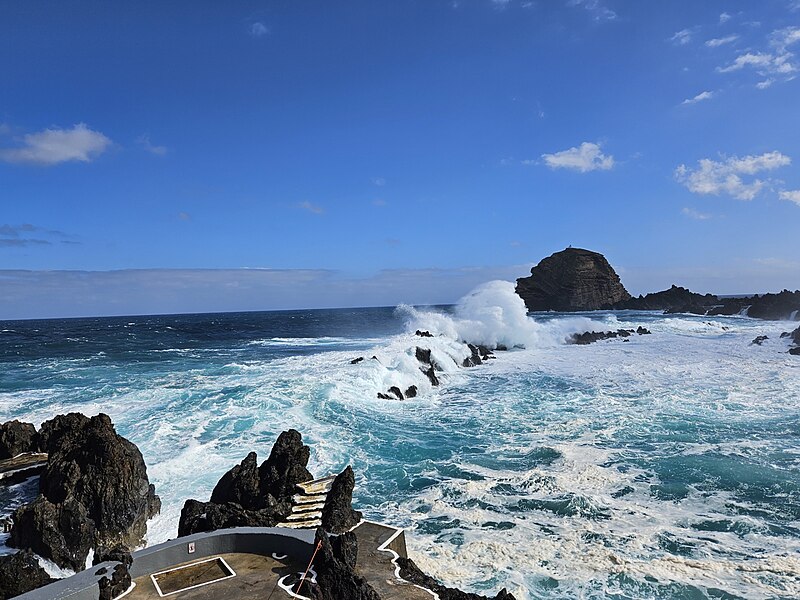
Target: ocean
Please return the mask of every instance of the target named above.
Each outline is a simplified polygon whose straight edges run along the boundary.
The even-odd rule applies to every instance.
[[[279,432],[297,428],[311,448],[310,470],[318,477],[352,465],[358,478],[354,504],[369,518],[407,529],[410,556],[426,571],[448,584],[492,596],[504,585],[520,599],[759,599],[800,598],[800,358],[787,354],[788,340],[778,337],[798,324],[733,317],[703,317],[637,312],[527,315],[510,282],[490,282],[450,307],[407,307],[74,319],[0,322],[0,421],[17,418],[37,423],[67,411],[110,414],[119,432],[140,447],[164,509],[149,524],[148,545],[176,537],[180,509],[187,498],[206,500],[219,477],[253,449],[264,460]],[[571,332],[641,327],[653,333],[581,346],[565,343]],[[478,367],[459,366],[469,352],[463,341],[509,347]],[[0,491],[0,513],[5,514],[36,493],[36,481]],[[414,356],[416,346],[431,348],[442,385],[432,388]],[[377,393],[417,385],[420,395],[404,401],[380,400]],[[435,338],[414,336],[416,329],[429,330]],[[770,338],[760,346],[750,343],[759,334]]]

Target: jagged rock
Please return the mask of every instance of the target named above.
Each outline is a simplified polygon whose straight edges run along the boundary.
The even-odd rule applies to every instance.
[[[248,510],[235,503],[216,504],[211,502],[202,502],[192,499],[185,501],[179,521],[178,538],[196,533],[205,532],[234,527],[274,527],[288,516],[291,511],[291,502],[276,502],[274,506],[255,510]]]
[[[631,336],[635,331],[631,329],[620,329],[616,331],[598,332],[593,331],[576,334],[572,334],[569,339],[569,343],[580,345],[587,345],[601,340],[617,338],[620,337],[625,338]]]
[[[21,422],[17,420],[13,420],[0,424],[0,459],[6,459],[15,457],[19,454],[38,450],[36,430],[33,424]]]
[[[465,358],[462,364],[465,367],[471,367],[479,365],[483,363],[478,347],[472,344],[467,344],[471,354],[469,357]]]
[[[118,546],[111,547],[101,546],[95,549],[93,560],[93,565],[97,565],[104,562],[119,562],[123,564],[127,567],[131,567],[133,560],[130,552],[125,546],[117,545]]]
[[[769,339],[768,336],[764,335],[760,335],[753,339],[750,345],[757,345],[762,346],[763,342]]]
[[[437,581],[420,570],[414,562],[410,558],[399,557],[396,562],[400,569],[400,576],[405,580],[430,590],[436,593],[440,600],[516,600],[514,596],[505,589],[502,589],[497,595],[492,598],[476,594],[464,592],[454,588],[448,588]]]
[[[11,515],[14,523],[7,545],[14,547],[29,549],[61,566],[78,571],[83,570],[89,551],[93,546],[97,537],[97,533],[94,521],[90,518],[84,505],[74,498],[70,498],[62,503],[54,504],[41,495],[32,503],[19,508]]]
[[[729,315],[738,314],[746,310],[746,315],[753,318],[772,320],[800,319],[800,290],[793,292],[785,290],[776,294],[769,293],[761,295],[720,299],[720,304],[709,311],[708,315]]]
[[[639,335],[647,335],[651,334],[651,331],[650,331],[646,328],[642,326],[638,326],[635,332]]]
[[[401,400],[405,400],[403,393],[398,386],[391,386],[388,391],[389,393],[394,395],[397,399]]]
[[[608,308],[631,297],[621,283],[619,277],[602,254],[578,248],[568,248],[544,259],[531,269],[531,276],[517,280],[516,293],[523,299],[529,311],[570,311],[593,310]]]
[[[430,338],[434,337],[429,331],[417,330],[416,329],[415,335],[421,337],[426,337]]]
[[[306,584],[301,593],[315,600],[380,600],[378,593],[354,570],[354,561],[357,554],[357,542],[353,533],[349,532],[342,535],[334,547],[327,535],[322,529],[318,529],[316,535],[316,543],[322,544],[315,560],[316,580],[316,585]],[[352,552],[355,546],[356,552]]]
[[[417,396],[418,395],[418,391],[417,386],[413,385],[410,385],[405,392],[406,399],[407,398],[413,398]]]
[[[423,372],[427,377],[432,386],[438,386],[440,383],[438,378],[435,373],[433,366],[432,366],[427,369],[423,369]]]
[[[261,494],[262,487],[257,462],[257,456],[256,452],[250,452],[242,462],[224,474],[213,489],[210,500],[212,503],[219,504],[230,502],[236,503],[246,509],[258,509],[263,508],[271,502]]]
[[[800,355],[800,347],[794,347],[789,350],[789,354],[792,355]]]
[[[138,447],[116,433],[109,417],[103,414],[90,418],[77,413],[58,416],[44,423],[39,434],[40,446],[48,452],[48,461],[40,477],[40,495],[34,503],[20,508],[13,515],[14,525],[9,541],[10,546],[31,549],[61,566],[82,570],[90,547],[122,544],[130,548],[140,545],[146,532],[146,521],[160,511],[160,501],[148,479],[144,461]]]
[[[302,436],[298,431],[291,429],[281,433],[276,441],[268,458],[259,469],[259,473],[262,493],[268,493],[278,500],[289,497],[295,493],[295,486],[300,483],[314,479],[306,467],[310,456],[310,448],[302,443]]]
[[[477,348],[480,355],[483,360],[487,360],[495,357],[491,349],[486,346],[478,344]]]
[[[0,600],[10,599],[48,584],[53,581],[39,564],[33,553],[28,550],[23,550],[12,555],[0,556]]]
[[[795,344],[800,345],[800,327],[799,327],[793,331],[790,335],[791,338]]]
[[[379,399],[386,400],[394,400],[398,399],[396,397],[382,392],[378,392],[377,394],[377,398]]]
[[[416,346],[415,355],[416,359],[420,362],[424,364],[431,364],[431,349],[424,349]]]
[[[111,579],[105,576],[98,581],[99,591],[99,600],[111,600],[119,596],[130,588],[132,580],[127,566],[123,564],[119,564],[114,567]]]
[[[337,476],[333,482],[322,510],[321,519],[322,525],[325,530],[331,533],[337,534],[346,532],[360,522],[363,514],[352,509],[352,495],[355,484],[353,469],[349,466]]]
[[[692,292],[685,288],[673,284],[668,290],[628,299],[617,303],[613,308],[617,309],[640,310],[658,310],[670,313],[683,313],[703,315],[714,306],[719,303],[718,297],[710,294],[703,295]]]
[[[354,359],[353,358],[349,363],[354,365],[359,363],[363,361],[364,359],[363,355],[362,357],[358,357]]]

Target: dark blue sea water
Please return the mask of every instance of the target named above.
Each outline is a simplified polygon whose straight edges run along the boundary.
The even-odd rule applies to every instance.
[[[120,432],[140,446],[165,508],[149,525],[148,544],[175,537],[179,511],[186,498],[206,499],[220,475],[254,449],[264,459],[279,431],[292,427],[301,431],[312,449],[311,470],[320,476],[352,464],[357,473],[356,502],[368,517],[408,528],[410,552],[417,563],[447,583],[482,592],[507,587],[520,598],[797,598],[800,590],[800,360],[787,354],[788,343],[778,337],[790,324],[735,317],[709,318],[641,313],[528,316],[508,285],[492,284],[476,291],[456,307],[433,309],[392,308],[0,322],[0,420],[19,418],[38,423],[64,411],[108,412]],[[569,332],[640,326],[651,328],[653,334],[577,347],[564,343]],[[485,365],[468,369],[458,366],[469,351],[462,340],[512,347]],[[432,389],[413,356],[417,344],[432,348],[443,385]],[[33,484],[2,492],[0,512],[5,513],[36,491]],[[417,385],[421,396],[402,402],[377,399],[379,390]],[[418,327],[437,334],[431,341],[413,336]],[[749,345],[756,335],[770,336],[762,347]]]

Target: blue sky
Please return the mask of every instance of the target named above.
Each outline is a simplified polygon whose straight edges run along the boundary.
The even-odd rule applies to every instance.
[[[741,2],[570,0],[429,0],[322,2],[52,2],[6,0],[0,4],[0,282],[0,318],[453,301],[482,278],[523,276],[540,259],[571,244],[604,252],[632,293],[654,291],[676,283],[704,292],[731,293],[800,288],[800,109],[800,1]]]

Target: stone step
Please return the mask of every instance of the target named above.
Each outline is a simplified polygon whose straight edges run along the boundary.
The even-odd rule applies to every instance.
[[[323,501],[322,503],[306,504],[294,505],[292,508],[292,514],[300,514],[317,511],[321,511],[324,507],[325,503]]]
[[[297,521],[315,519],[321,518],[321,511],[314,511],[316,512],[298,513],[293,513],[289,515],[286,519],[288,521]]]
[[[322,493],[320,494],[315,494],[307,495],[297,494],[292,497],[292,502],[297,505],[308,504],[313,504],[321,502],[324,503],[327,497],[327,493]]]
[[[281,527],[297,529],[314,529],[322,525],[321,521],[317,519],[317,520],[306,521],[300,522],[287,522],[281,523],[277,526]]]
[[[331,488],[333,481],[336,476],[332,475],[319,479],[297,484],[297,487],[301,489],[306,494],[314,494],[327,493]]]

